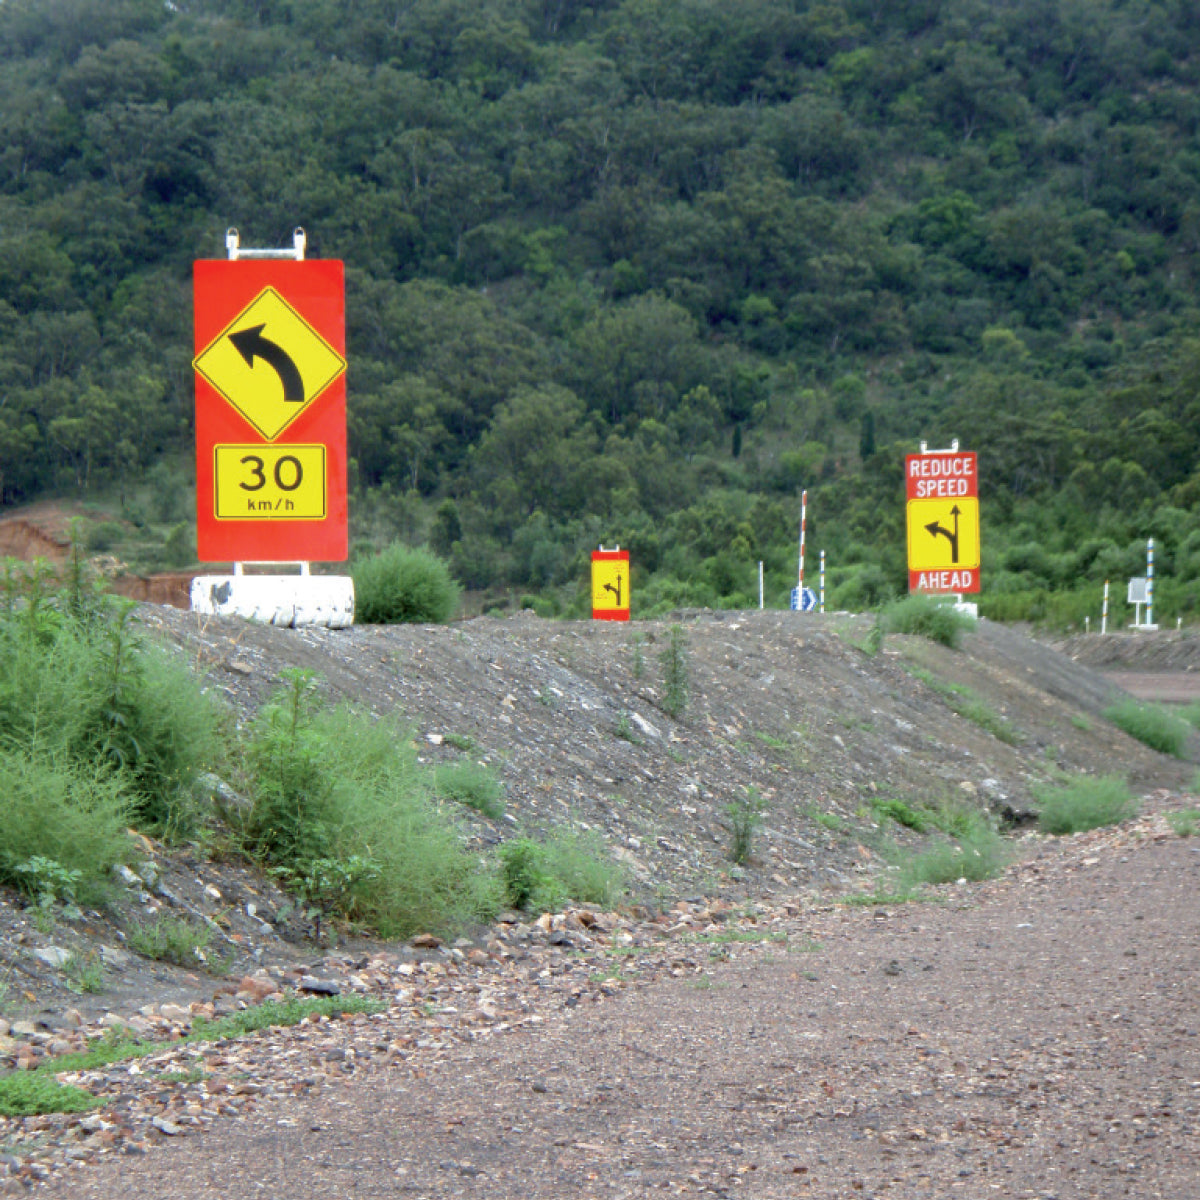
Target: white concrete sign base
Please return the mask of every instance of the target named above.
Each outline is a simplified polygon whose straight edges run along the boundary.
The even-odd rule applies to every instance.
[[[320,626],[345,629],[354,623],[354,596],[353,579],[344,576],[286,575],[221,575],[194,577],[190,593],[192,612],[213,615],[234,615],[282,627]]]

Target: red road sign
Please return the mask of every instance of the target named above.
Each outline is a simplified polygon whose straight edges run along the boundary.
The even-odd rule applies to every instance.
[[[347,556],[347,529],[344,268],[339,260],[198,260],[194,265],[198,556],[201,561],[344,561]]]

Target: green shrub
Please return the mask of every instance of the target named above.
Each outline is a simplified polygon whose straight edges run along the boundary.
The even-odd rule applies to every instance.
[[[913,851],[892,845],[884,848],[883,853],[895,870],[899,892],[908,893],[921,884],[940,884],[964,879],[976,881],[994,877],[1002,870],[1009,857],[1007,843],[995,830],[984,812],[964,804],[948,804],[914,810],[901,804],[900,815],[914,819],[926,829],[937,830],[921,849]]]
[[[952,882],[962,879],[977,881],[993,878],[1002,871],[1008,859],[1007,847],[999,835],[989,830],[980,830],[972,836],[955,841],[939,841],[903,864],[901,871],[902,889],[923,883],[936,884]]]
[[[1082,777],[1067,785],[1035,790],[1034,795],[1039,807],[1039,826],[1045,832],[1056,835],[1064,835],[1121,822],[1136,814],[1138,805],[1125,782],[1117,777],[1108,776],[1096,778]]]
[[[470,759],[438,766],[434,775],[434,790],[439,797],[451,799],[475,809],[494,821],[504,815],[504,788],[502,782],[485,766]]]
[[[751,860],[753,838],[762,822],[762,815],[766,807],[765,798],[752,786],[747,788],[745,794],[725,806],[725,812],[729,820],[732,838],[729,854],[731,861],[740,866],[746,866]]]
[[[953,649],[959,648],[963,633],[974,626],[972,618],[954,608],[952,604],[917,593],[889,604],[882,611],[881,616],[884,632],[918,635]]]
[[[449,620],[457,610],[460,591],[445,562],[424,548],[412,548],[396,542],[377,555],[353,563],[351,569],[355,592],[356,619],[364,623],[442,623]]]
[[[540,911],[557,911],[570,901],[592,904],[607,908],[615,904],[624,890],[624,880],[599,838],[593,835],[561,834],[542,842],[527,838],[514,839],[501,845],[498,855],[505,902],[514,908]]]
[[[338,883],[323,899],[343,916],[366,925],[390,938],[426,931],[451,932],[494,911],[499,898],[492,874],[464,850],[459,830],[433,801],[430,775],[418,763],[411,733],[389,719],[375,720],[347,706],[327,710],[318,707],[315,680],[309,673],[286,672],[287,688],[263,709],[249,731],[245,760],[252,806],[240,833],[247,848],[308,896],[306,881],[321,875]]]
[[[131,799],[117,774],[103,765],[72,762],[68,759],[12,749],[0,749],[0,796],[4,796],[4,819],[0,823],[0,882],[25,890],[39,903],[45,893],[46,874],[28,869],[37,858],[55,865],[71,882],[71,900],[92,898],[101,890],[113,866],[130,856],[130,842],[127,833]]]
[[[184,831],[192,821],[192,785],[217,752],[219,715],[215,704],[187,669],[147,642],[131,625],[131,607],[98,600],[94,604],[79,590],[54,597],[31,597],[25,605],[0,613],[0,739],[58,763],[109,769],[129,802],[129,819],[142,827],[168,834]]]
[[[1182,758],[1190,727],[1188,722],[1159,706],[1140,702],[1133,699],[1126,699],[1105,709],[1104,717],[1133,737],[1159,752]]]

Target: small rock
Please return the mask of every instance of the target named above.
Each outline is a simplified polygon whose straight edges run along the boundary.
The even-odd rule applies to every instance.
[[[259,1001],[274,993],[278,990],[278,985],[272,980],[257,976],[244,976],[238,986],[238,992],[247,994]]]
[[[428,933],[423,933],[412,938],[410,943],[413,947],[421,949],[436,949],[441,947],[445,944],[443,939]]]
[[[159,1015],[170,1022],[183,1023],[190,1022],[192,1014],[189,1007],[170,1003],[162,1003],[159,1008]]]
[[[127,886],[141,889],[143,881],[127,866],[123,864],[117,864],[112,869],[113,876],[119,881]]]
[[[305,975],[298,982],[297,986],[300,991],[314,994],[334,996],[341,994],[341,987],[336,981]]]
[[[61,947],[52,946],[34,949],[34,957],[53,968],[62,968],[72,957],[71,951]]]
[[[152,1126],[160,1132],[167,1136],[176,1136],[184,1133],[183,1127],[161,1116],[154,1116],[151,1121]]]
[[[132,960],[129,953],[117,947],[100,945],[100,955],[103,965],[108,968],[119,970],[129,965]]]

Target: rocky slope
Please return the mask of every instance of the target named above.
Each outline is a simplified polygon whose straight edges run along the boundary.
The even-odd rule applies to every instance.
[[[350,701],[367,714],[398,710],[430,762],[469,755],[491,766],[505,783],[505,815],[494,822],[464,808],[464,829],[480,844],[568,827],[599,832],[628,872],[634,900],[650,913],[682,898],[732,902],[800,894],[835,896],[870,887],[880,866],[873,799],[975,804],[1017,821],[1031,812],[1034,788],[1066,771],[1123,774],[1137,790],[1186,791],[1195,766],[1153,753],[1108,724],[1101,714],[1117,692],[1105,676],[1027,637],[984,621],[956,652],[919,639],[889,636],[877,654],[868,652],[869,619],[766,612],[685,612],[672,621],[629,625],[479,618],[447,626],[288,630],[146,605],[137,614],[147,633],[175,648],[243,715],[251,714],[278,686],[285,668],[316,671],[331,702]],[[120,882],[110,909],[47,925],[7,896],[0,905],[0,948],[6,961],[7,1010],[51,1025],[68,1009],[87,1021],[162,1001],[210,999],[223,980],[140,957],[127,945],[128,930],[167,915],[184,915],[210,929],[209,957],[222,961],[235,980],[262,967],[282,969],[322,953],[284,895],[248,864],[144,842],[141,875]],[[766,803],[750,864],[732,865],[728,809],[752,790]],[[682,631],[689,700],[678,720],[665,714],[662,656],[674,626]]]

